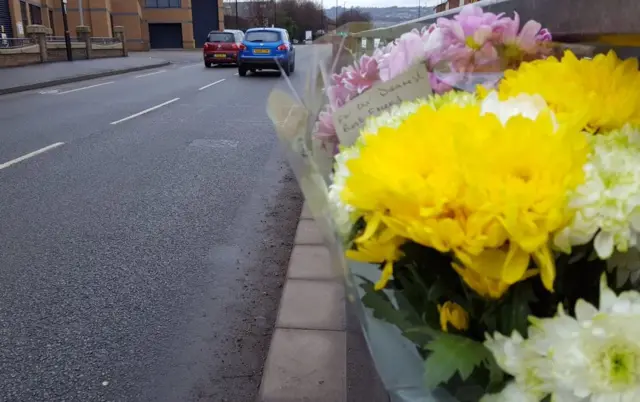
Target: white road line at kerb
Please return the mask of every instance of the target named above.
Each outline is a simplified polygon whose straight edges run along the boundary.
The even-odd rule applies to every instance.
[[[203,66],[202,65],[201,63],[196,63],[198,64],[191,64],[179,67],[179,69],[191,68],[199,66]]]
[[[175,98],[173,99],[163,103],[144,110],[135,114],[129,116],[119,120],[110,123],[111,125],[115,125],[129,120],[140,116],[170,104],[179,100],[181,98]]]
[[[115,83],[113,82],[115,81],[109,81],[111,82],[106,82],[98,84],[88,86],[74,89],[61,92],[56,93],[59,95],[75,92],[84,90],[88,89],[102,86]]]
[[[159,70],[154,72],[143,74],[135,76],[135,78],[140,78],[145,77],[162,73],[166,72],[166,70]]]
[[[17,158],[4,163],[0,164],[0,170],[4,169],[15,164],[35,156],[41,154],[50,150],[58,147],[65,144],[63,142],[59,142],[50,145]]]
[[[227,79],[221,79],[219,80],[204,86],[200,88],[199,87],[199,91],[201,91],[210,87],[226,80]]]
[[[239,74],[240,73],[235,73],[234,76],[238,76]]]

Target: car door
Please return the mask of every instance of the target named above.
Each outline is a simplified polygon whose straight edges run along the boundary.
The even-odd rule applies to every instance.
[[[287,30],[283,31],[283,36],[284,42],[288,45],[289,51],[289,58],[294,61],[295,61],[295,51],[293,43],[291,42],[287,31],[285,31]]]

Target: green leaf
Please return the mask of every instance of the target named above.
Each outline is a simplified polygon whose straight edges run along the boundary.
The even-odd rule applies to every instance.
[[[361,285],[365,291],[365,295],[362,297],[362,301],[365,306],[372,309],[374,317],[397,326],[403,331],[411,327],[411,323],[409,319],[409,313],[404,311],[397,310],[383,291],[376,291],[374,288],[373,283],[367,282]]]
[[[497,363],[493,355],[489,353],[488,358],[484,360],[485,366],[489,372],[489,384],[487,388],[488,392],[497,392],[501,389],[499,388],[504,385],[504,373]]]
[[[457,372],[462,380],[468,379],[476,368],[490,357],[490,352],[480,343],[465,337],[446,333],[442,333],[424,347],[431,352],[425,362],[425,380],[426,386],[430,389],[434,389],[439,385],[448,382]]]
[[[498,319],[497,323],[499,330],[502,334],[511,334],[513,330],[517,330],[521,334],[526,334],[528,326],[528,318],[531,314],[530,305],[537,301],[536,297],[532,289],[530,281],[519,283],[511,289],[508,296],[502,301],[500,306],[497,310],[498,315]]]

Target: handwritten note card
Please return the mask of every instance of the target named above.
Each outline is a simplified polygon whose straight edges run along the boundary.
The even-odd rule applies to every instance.
[[[334,122],[341,145],[352,145],[356,140],[367,118],[378,115],[393,106],[404,102],[427,97],[432,93],[427,70],[425,64],[419,63],[401,75],[387,82],[380,82],[336,111],[333,115]]]

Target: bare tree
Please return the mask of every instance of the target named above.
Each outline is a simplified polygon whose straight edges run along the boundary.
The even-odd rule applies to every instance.
[[[370,22],[372,19],[370,14],[363,12],[356,8],[351,8],[338,16],[337,21],[337,26],[341,26],[353,22]]]

